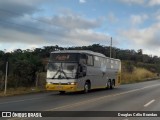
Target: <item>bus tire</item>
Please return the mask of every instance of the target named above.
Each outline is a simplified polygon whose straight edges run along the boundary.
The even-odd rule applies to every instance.
[[[110,89],[113,89],[115,84],[113,83],[115,83],[114,80],[111,80],[110,83]]]
[[[65,94],[65,91],[59,91],[60,94]]]
[[[86,82],[84,86],[84,93],[88,93],[89,91],[89,86],[90,86],[88,82]]]
[[[107,87],[107,89],[113,89],[114,85],[113,87],[113,80],[108,80]]]

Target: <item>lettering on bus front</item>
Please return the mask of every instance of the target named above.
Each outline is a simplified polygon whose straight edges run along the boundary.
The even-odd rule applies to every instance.
[[[51,54],[50,61],[57,61],[70,62],[78,62],[78,54],[74,53],[53,53],[55,54]]]
[[[70,55],[57,55],[55,59],[57,60],[64,61],[69,59],[70,57]]]

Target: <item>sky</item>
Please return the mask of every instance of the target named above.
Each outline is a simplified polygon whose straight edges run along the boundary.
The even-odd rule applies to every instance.
[[[109,46],[111,37],[112,37],[113,41],[113,46],[122,49],[135,49],[133,50],[143,49],[143,54],[156,55],[160,57],[160,0],[0,0],[0,50],[7,51],[13,51],[16,49],[32,49],[41,47],[46,46],[56,45],[64,47],[81,46],[86,46],[94,44],[98,44],[102,45]]]

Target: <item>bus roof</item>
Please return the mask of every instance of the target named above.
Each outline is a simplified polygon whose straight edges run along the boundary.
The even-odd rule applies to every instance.
[[[59,51],[55,51],[50,53],[84,53],[93,55],[101,57],[110,58],[108,57],[107,57],[104,55],[100,53],[91,51],[89,50],[63,50]],[[112,59],[120,61],[119,59],[109,58]]]

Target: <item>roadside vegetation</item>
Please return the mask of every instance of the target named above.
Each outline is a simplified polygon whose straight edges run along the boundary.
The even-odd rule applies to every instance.
[[[152,72],[147,70],[148,69],[140,68],[134,68],[133,72],[123,71],[122,70],[122,74],[121,78],[122,76],[121,84],[126,84],[131,83],[140,82],[148,80],[151,80],[157,78],[157,74],[156,74]]]
[[[31,93],[44,92],[45,90],[45,89],[33,87],[20,87],[16,88],[9,88],[7,89],[7,93],[8,94],[4,95],[4,91],[0,91],[0,97],[5,96],[11,96],[16,95],[27,94]]]
[[[0,96],[3,96],[4,91],[5,69],[6,63],[8,60],[9,64],[8,73],[7,95],[11,95],[27,93],[38,92],[44,91],[46,72],[46,68],[50,52],[58,50],[65,50],[63,49],[70,50],[90,50],[104,54],[109,57],[110,53],[110,47],[108,46],[104,46],[97,44],[92,44],[94,45],[78,47],[73,47],[65,48],[57,46],[46,46],[42,48],[36,48],[33,50],[28,49],[26,50],[17,49],[12,52],[8,52],[0,51]],[[121,59],[122,61],[122,84],[138,82],[155,78],[159,75],[160,71],[160,59],[158,56],[154,56],[143,54],[143,50],[139,49],[138,51],[132,50],[122,50],[118,48],[112,48],[112,57],[114,58]]]
[[[145,81],[152,80],[159,78],[159,71],[156,71],[156,65],[155,67],[153,63],[152,67],[151,64],[143,63],[139,63],[141,62],[137,63],[132,61],[123,61],[122,64],[122,69],[121,80],[121,84],[124,84],[133,83]]]

